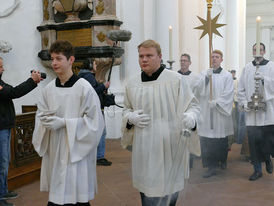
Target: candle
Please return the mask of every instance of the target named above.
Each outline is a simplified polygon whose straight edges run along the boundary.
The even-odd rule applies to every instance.
[[[172,61],[173,57],[172,52],[172,26],[169,26],[169,61]]]
[[[261,34],[261,30],[260,26],[261,22],[261,18],[259,15],[256,19],[256,56],[260,56],[260,50]]]

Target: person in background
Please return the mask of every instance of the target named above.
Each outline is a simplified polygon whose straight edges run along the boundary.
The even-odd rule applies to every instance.
[[[233,79],[230,73],[221,67],[221,64],[223,60],[223,53],[219,50],[214,50],[211,55],[212,61],[212,68],[206,70],[201,73],[197,88],[196,97],[198,98],[201,109],[201,113],[203,120],[198,126],[198,134],[200,137],[201,145],[202,161],[203,167],[207,167],[209,169],[202,175],[205,179],[217,174],[216,170],[219,166],[222,169],[226,169],[227,165],[228,147],[228,136],[233,135],[233,123],[231,114],[232,110],[234,90],[233,85]],[[210,79],[212,79],[212,100],[210,97]]]
[[[246,112],[246,127],[247,131],[251,163],[253,166],[254,172],[249,178],[250,181],[254,181],[261,177],[262,177],[262,167],[261,163],[265,161],[266,169],[267,173],[271,174],[273,171],[273,166],[270,155],[274,156],[274,86],[274,62],[264,59],[265,49],[265,45],[262,43],[260,43],[260,48],[258,60],[259,65],[258,72],[256,69],[256,44],[252,46],[253,52],[254,60],[246,65],[243,70],[241,74],[240,80],[238,86],[238,99],[240,107]],[[252,97],[255,91],[255,79],[258,79],[259,83],[259,91],[263,98],[266,104],[265,110],[261,109],[257,111],[253,109],[249,108],[248,102],[252,102],[251,96]]]
[[[189,54],[183,53],[185,54],[182,54],[180,59],[180,63],[181,69],[177,72],[183,75],[184,79],[186,79],[194,95],[196,90],[195,87],[199,78],[198,74],[196,74],[193,72],[189,70],[189,68],[191,64],[191,58]],[[201,154],[201,150],[199,146],[197,149],[198,150],[191,150],[190,153],[190,168],[194,167],[193,166],[194,159],[195,155],[198,156],[202,155]],[[197,141],[200,142],[199,139],[196,129],[191,134],[191,140]]]
[[[100,98],[104,92],[109,88],[110,84],[110,82],[103,83],[99,83],[96,79],[95,76],[96,68],[96,62],[88,59],[87,59],[84,61],[79,73],[78,72],[78,76],[87,80],[95,90],[99,97],[101,101],[100,100],[101,104],[102,113],[104,116],[104,106],[102,103],[102,98]],[[113,163],[105,158],[105,143],[106,131],[106,127],[105,127],[98,146],[97,149],[97,165],[105,166],[109,166]]]
[[[4,62],[2,57],[0,57],[0,206],[11,206],[14,204],[6,202],[6,200],[15,198],[19,195],[13,191],[9,191],[7,182],[9,162],[10,160],[10,150],[11,130],[15,125],[15,110],[14,105],[12,100],[21,97],[25,95],[37,87],[37,85],[42,79],[39,71],[33,71],[30,78],[24,82],[15,87],[12,86],[6,83],[2,80],[2,75],[5,70],[4,67]]]

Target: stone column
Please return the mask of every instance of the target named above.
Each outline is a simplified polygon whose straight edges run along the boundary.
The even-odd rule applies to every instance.
[[[226,54],[226,44],[227,34],[226,34],[228,27],[227,29],[227,25],[219,28],[218,29],[218,30],[223,37],[218,36],[214,34],[213,35],[213,49],[218,49],[222,51],[224,55],[223,61],[222,64],[223,67],[226,68],[226,61],[227,63]],[[217,22],[217,23],[222,24],[227,24],[227,7],[226,7],[230,2],[231,1],[227,2],[226,0],[218,0],[213,2],[212,13],[212,18],[214,18],[217,14],[221,12],[221,14]],[[233,15],[235,14],[231,14],[229,15]]]
[[[202,16],[200,17],[205,18],[204,15],[204,11],[201,15],[200,12],[200,4],[202,4],[198,1],[179,1],[179,10],[180,8],[179,17],[179,54],[186,53],[190,55],[191,57],[192,63],[189,69],[198,74],[200,70],[199,67],[200,62],[203,62],[203,70],[205,65],[204,61],[200,58],[205,56],[205,54],[199,55],[200,50],[202,51],[201,47],[202,48],[206,45],[202,46],[202,42],[204,42],[206,38],[207,42],[208,41],[206,37],[202,40],[198,40],[200,39],[201,32],[200,30],[192,29],[195,27],[200,25],[201,24],[197,17],[197,15]],[[202,8],[206,9],[206,1],[202,2],[204,7]]]
[[[238,0],[230,0],[227,4],[226,6],[227,10],[227,21],[224,23],[228,24],[226,26],[226,49],[225,53],[226,63],[226,69],[229,70],[233,70],[231,69],[238,70],[239,68],[239,11]]]
[[[270,29],[270,37],[271,35],[270,42],[270,49],[269,47],[270,53],[270,60],[273,61],[274,61],[274,27],[273,25]]]
[[[236,74],[239,78],[240,77],[241,71],[244,66],[245,66],[246,62],[246,0],[240,0],[242,1],[238,1],[238,14],[239,20],[238,18],[239,34],[239,67]]]
[[[159,42],[161,46],[162,50],[163,57],[162,58],[164,62],[168,66],[167,60],[169,60],[169,26],[172,26],[172,40],[173,38],[172,47],[173,59],[175,62],[173,65],[173,70],[179,70],[179,62],[178,62],[180,54],[179,53],[179,17],[178,0],[171,0],[167,2],[166,0],[157,0],[154,5],[155,5],[156,10],[155,17],[156,31],[156,35],[155,33],[156,38],[155,40]]]

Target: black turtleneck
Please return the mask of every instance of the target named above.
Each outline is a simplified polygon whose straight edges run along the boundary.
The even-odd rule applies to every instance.
[[[183,72],[180,70],[177,72],[183,75],[190,75],[191,71],[189,69],[187,72]]]
[[[261,66],[265,65],[270,61],[265,59],[264,59],[258,64]],[[252,63],[255,67],[256,65],[256,61],[254,60],[253,59]]]
[[[217,69],[213,69],[213,73],[216,74],[220,74],[222,70],[222,68],[220,67]]]
[[[73,74],[67,82],[66,81],[64,85],[62,85],[59,78],[57,76],[55,83],[56,87],[67,87],[65,88],[71,87],[78,81],[79,77],[77,75]]]
[[[149,76],[143,71],[142,70],[141,77],[142,82],[145,82],[157,80],[157,79],[160,75],[163,70],[165,69],[165,65],[162,64],[159,69],[150,76]]]

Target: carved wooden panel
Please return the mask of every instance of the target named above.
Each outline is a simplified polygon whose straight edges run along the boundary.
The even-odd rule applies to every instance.
[[[39,157],[34,148],[32,144],[32,136],[34,128],[35,120],[35,112],[28,112],[30,113],[26,113],[19,115],[16,116],[16,124],[14,129],[13,127],[12,136],[11,152],[12,154],[12,163],[14,167],[20,166],[33,161],[39,159]]]

